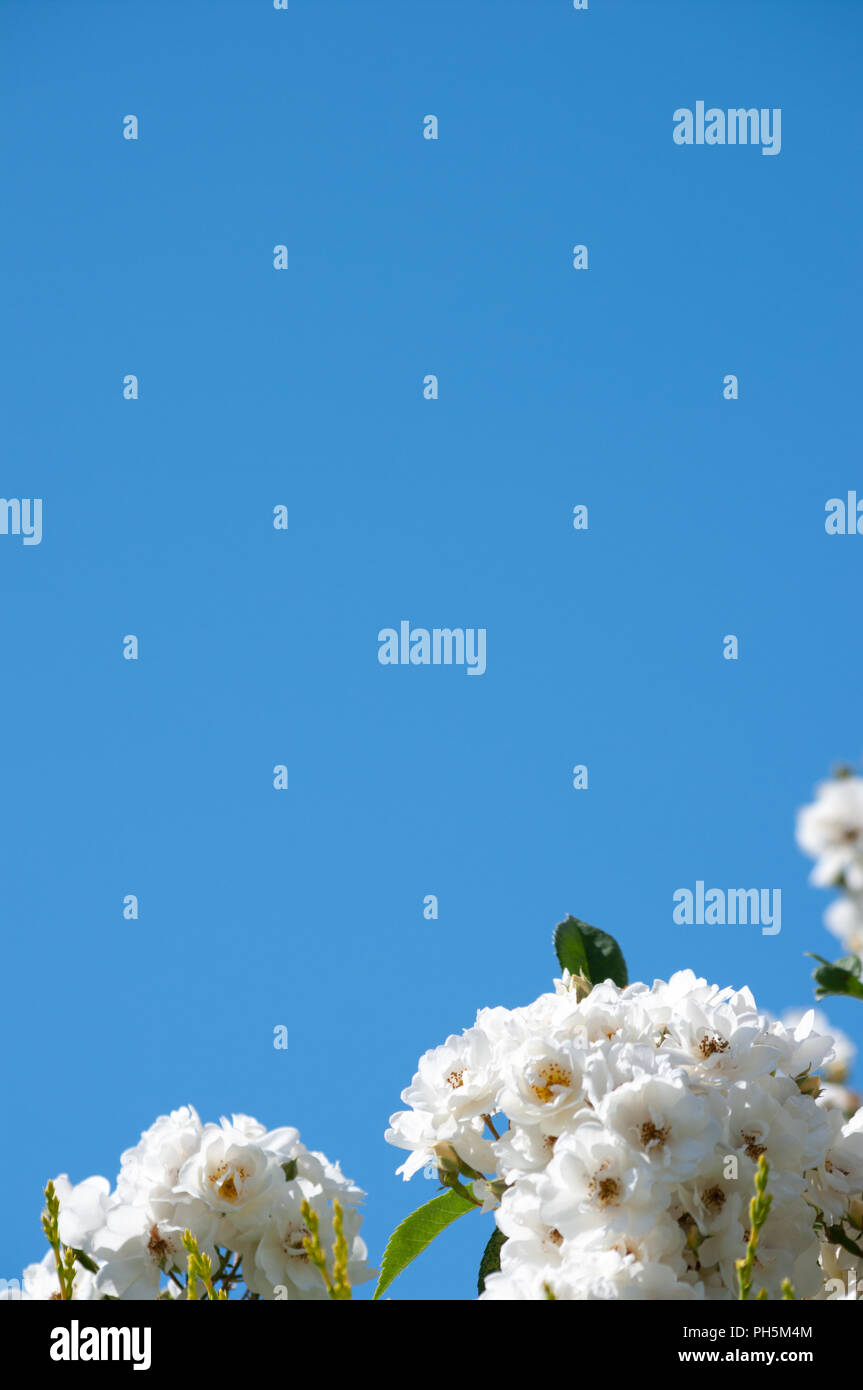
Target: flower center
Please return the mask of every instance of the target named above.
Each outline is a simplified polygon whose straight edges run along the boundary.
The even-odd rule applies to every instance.
[[[237,1183],[243,1184],[248,1179],[248,1172],[241,1166],[233,1168],[229,1164],[222,1162],[209,1177],[209,1181],[219,1199],[231,1205],[236,1204],[241,1195]]]
[[[170,1250],[170,1246],[160,1234],[156,1225],[153,1225],[149,1233],[149,1239],[147,1248],[149,1253],[157,1263],[161,1265],[162,1260],[166,1257]]]
[[[665,1143],[670,1133],[670,1126],[658,1127],[651,1120],[641,1124],[640,1131],[641,1144],[646,1148],[653,1146],[662,1147]]]
[[[600,1178],[597,1174],[591,1181],[589,1185],[589,1191],[601,1207],[609,1206],[619,1201],[621,1194],[621,1185],[618,1179],[613,1177]]]
[[[572,1085],[572,1074],[557,1062],[548,1062],[537,1070],[537,1081],[530,1087],[533,1093],[541,1103],[546,1104],[556,1099],[553,1087],[557,1086],[568,1088]]]
[[[750,1134],[743,1134],[742,1139],[745,1145],[745,1151],[748,1157],[755,1161],[766,1151],[766,1146],[757,1143],[755,1136]]]

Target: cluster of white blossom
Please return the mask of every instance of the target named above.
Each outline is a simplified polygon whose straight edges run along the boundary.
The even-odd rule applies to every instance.
[[[790,1009],[784,1011],[781,1017],[786,1028],[793,1032],[809,1013],[814,1031],[832,1039],[832,1055],[826,1058],[819,1068],[821,1086],[818,1098],[819,1104],[829,1108],[836,1108],[844,1112],[846,1118],[851,1118],[863,1103],[863,1098],[849,1085],[857,1052],[855,1044],[845,1033],[830,1022],[821,1010]]]
[[[759,1012],[749,990],[719,989],[685,970],[664,981],[619,988],[609,980],[588,992],[566,972],[554,989],[526,1007],[482,1009],[472,1027],[425,1054],[403,1100],[409,1108],[392,1116],[387,1139],[410,1153],[399,1171],[407,1178],[432,1163],[447,1182],[455,1169],[494,1214],[503,1237],[499,1271],[486,1277],[483,1299],[735,1299],[738,1295],[736,1261],[745,1254],[753,1183],[759,1156],[766,1155],[772,1206],[758,1243],[754,1289],[780,1299],[782,1280],[790,1279],[797,1298],[836,1297],[834,1280],[863,1262],[837,1242],[837,1226],[856,1244],[863,1221],[863,1109],[847,1120],[841,1108],[818,1097],[817,1069],[835,1062],[832,1038],[819,1032],[811,1009],[791,1027]]]
[[[334,1241],[332,1204],[336,1199],[342,1207],[351,1285],[373,1278],[359,1230],[362,1218],[357,1208],[365,1194],[321,1153],[308,1151],[294,1128],[269,1130],[250,1117],[239,1114],[203,1125],[193,1107],[183,1107],[159,1118],[124,1155],[114,1191],[105,1177],[93,1176],[73,1186],[65,1174],[53,1180],[59,1203],[59,1240],[66,1246],[83,1251],[99,1272],[77,1267],[73,1298],[81,1299],[111,1298],[133,1300],[180,1296],[188,1258],[181,1239],[187,1228],[197,1240],[199,1251],[210,1257],[214,1274],[226,1262],[248,1294],[265,1300],[328,1298],[325,1284],[302,1243],[309,1234],[302,1212],[304,1199],[318,1216],[321,1247],[331,1261]],[[25,1268],[20,1295],[26,1299],[50,1299],[59,1296],[54,1254],[50,1249],[44,1260]]]
[[[825,910],[825,925],[842,943],[849,953],[863,955],[863,778],[843,771],[839,776],[818,785],[813,803],[798,812],[796,834],[799,847],[816,861],[811,874],[811,882],[822,887],[839,887],[843,893]]]

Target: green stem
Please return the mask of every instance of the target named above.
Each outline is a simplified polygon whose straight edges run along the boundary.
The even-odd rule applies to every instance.
[[[760,1154],[755,1178],[755,1196],[750,1200],[749,1211],[750,1227],[745,1257],[735,1261],[738,1275],[738,1301],[747,1301],[751,1291],[756,1260],[759,1235],[767,1219],[772,1202],[772,1196],[766,1193],[769,1170],[765,1157]],[[763,1289],[758,1298],[766,1297],[766,1293]]]

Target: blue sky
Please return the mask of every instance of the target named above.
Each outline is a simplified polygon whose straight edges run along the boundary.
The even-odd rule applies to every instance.
[[[6,3],[2,15],[3,298],[9,348],[2,375],[3,495],[44,499],[42,544],[0,536],[0,632],[4,649],[2,846],[7,1197],[0,1275],[41,1256],[40,1185],[54,1173],[115,1175],[120,1154],[158,1114],[189,1101],[209,1120],[234,1110],[298,1128],[369,1191],[366,1237],[376,1260],[393,1225],[435,1189],[420,1177],[404,1186],[382,1134],[421,1052],[472,1022],[477,1006],[529,1002],[554,976],[550,929],[570,911],[618,935],[636,979],[688,966],[722,984],[748,984],[772,1011],[812,999],[806,950],[837,954],[793,836],[794,812],[834,763],[863,755],[857,613],[863,540],[824,534],[824,502],[863,484],[859,461],[859,51],[863,11],[851,1],[592,0],[586,13],[561,0],[293,1],[285,14],[264,0]],[[782,888],[783,931],[673,925],[672,893],[696,883]],[[485,627],[488,671],[379,665],[377,632],[405,618],[416,626]],[[697,102],[782,109],[782,151],[674,145],[672,113]],[[467,1218],[391,1290],[399,1298],[469,1298],[487,1230]],[[863,1010],[835,1000],[829,1014],[863,1044]],[[573,244],[589,246],[589,270],[572,269]],[[589,766],[589,790],[572,789],[573,764]],[[589,505],[589,531],[572,530],[575,504]],[[722,660],[726,633],[739,636],[740,660]],[[272,529],[274,505],[289,506],[289,531]],[[289,791],[273,790],[273,766],[289,766]],[[739,376],[739,400],[722,399],[725,374]],[[289,246],[289,270],[273,270],[274,245]],[[140,399],[123,400],[125,374],[139,376]],[[121,657],[127,633],[139,636],[140,660]],[[127,893],[140,897],[139,921],[122,918]],[[439,921],[424,920],[423,897],[439,896]],[[439,376],[439,400],[422,398],[426,374]],[[137,142],[121,138],[128,113],[141,123]],[[428,113],[439,116],[439,140],[421,136]],[[271,1046],[277,1024],[289,1028],[287,1053]]]

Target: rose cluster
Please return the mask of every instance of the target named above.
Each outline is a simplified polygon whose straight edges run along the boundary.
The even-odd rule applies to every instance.
[[[816,861],[811,874],[811,883],[823,887],[836,887],[842,894],[832,902],[825,912],[825,925],[850,953],[863,954],[863,778],[843,769],[840,774],[816,787],[815,801],[798,812],[796,832],[799,847]]]
[[[327,1287],[303,1244],[310,1233],[303,1215],[304,1201],[316,1216],[322,1250],[331,1260],[334,1243],[334,1202],[340,1203],[348,1255],[347,1272],[350,1284],[364,1282],[375,1274],[367,1265],[358,1206],[365,1195],[324,1154],[307,1150],[294,1127],[270,1130],[245,1114],[203,1125],[193,1107],[184,1107],[159,1118],[124,1155],[114,1190],[105,1177],[95,1176],[73,1186],[64,1174],[53,1181],[59,1204],[58,1233],[63,1246],[82,1251],[86,1262],[75,1269],[74,1299],[183,1297],[187,1257],[182,1238],[186,1229],[195,1237],[199,1252],[209,1257],[214,1275],[221,1269],[220,1286],[266,1300],[328,1298]],[[21,1297],[47,1300],[59,1296],[54,1253],[50,1250],[43,1261],[24,1269]]]
[[[665,981],[619,987],[609,980],[591,989],[565,971],[554,990],[525,1007],[480,1009],[474,1026],[425,1054],[386,1136],[391,1143],[411,1152],[399,1170],[406,1179],[429,1163],[437,1166],[445,1183],[456,1180],[493,1212],[502,1239],[499,1270],[486,1276],[483,1299],[737,1299],[737,1261],[745,1255],[755,1174],[762,1154],[769,1167],[770,1211],[758,1240],[753,1289],[777,1300],[787,1279],[797,1299],[841,1296],[835,1289],[855,1288],[863,1208],[863,1109],[850,1118],[821,1090],[817,1071],[834,1061],[833,1039],[818,1031],[813,1010],[790,1026],[759,1012],[749,990],[719,989],[686,970]]]

